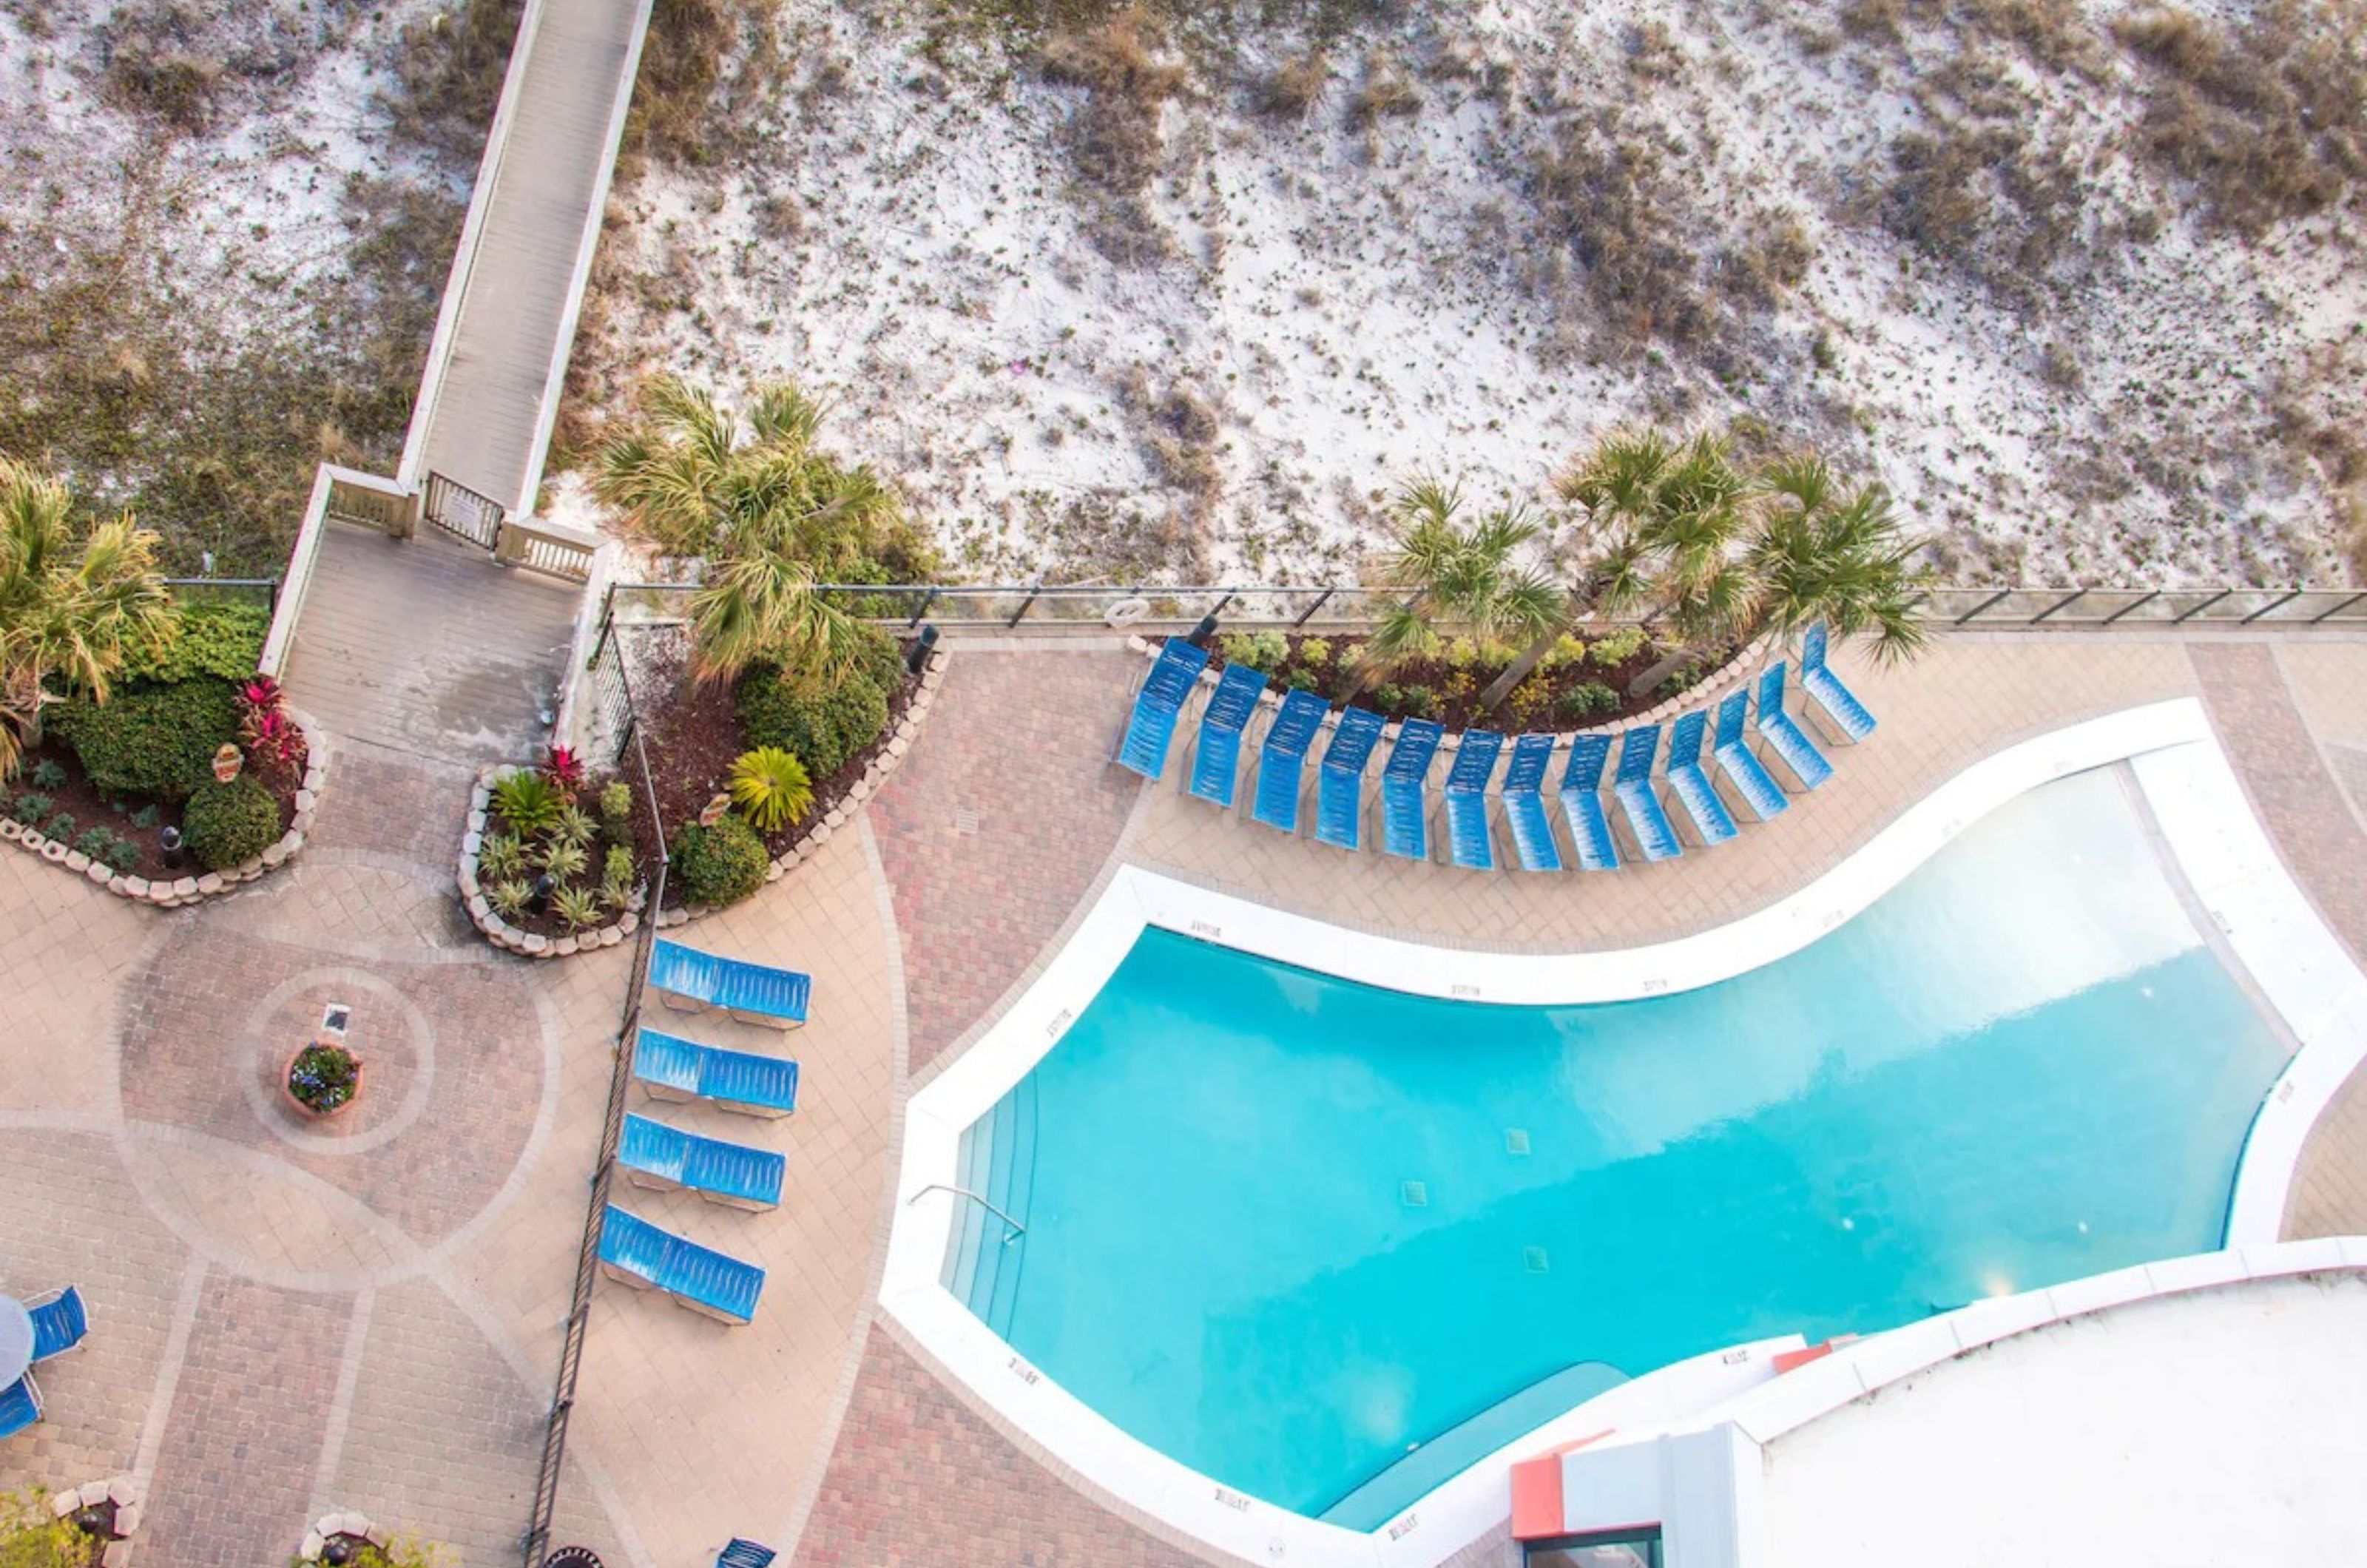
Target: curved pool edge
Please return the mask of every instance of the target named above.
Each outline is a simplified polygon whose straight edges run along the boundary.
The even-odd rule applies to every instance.
[[[908,1102],[896,1213],[879,1292],[880,1303],[958,1382],[1068,1470],[1150,1517],[1219,1550],[1254,1560],[1430,1568],[1507,1518],[1512,1460],[1613,1427],[1674,1418],[1741,1392],[1732,1380],[1764,1381],[1767,1358],[1799,1346],[1798,1336],[1714,1352],[1642,1376],[1546,1422],[1449,1479],[1377,1532],[1353,1533],[1240,1494],[1131,1438],[1029,1364],[938,1283],[947,1231],[964,1198],[952,1193],[958,1138],[1055,1045],[1150,925],[1386,989],[1460,1000],[1544,1006],[1624,1000],[1710,985],[1795,953],[1867,908],[1983,817],[2030,789],[2086,770],[2131,760],[2173,857],[2229,945],[2301,1043],[2248,1134],[2230,1206],[2225,1247],[2273,1241],[2298,1156],[2317,1112],[2367,1048],[2367,976],[2361,976],[2284,870],[2193,698],[2127,709],[2036,736],[1966,766],[1804,888],[1738,920],[1687,937],[1636,948],[1559,955],[1471,952],[1358,932],[1123,864],[1045,969],[974,1043]]]

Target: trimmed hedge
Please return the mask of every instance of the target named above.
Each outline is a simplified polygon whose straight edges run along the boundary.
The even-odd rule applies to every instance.
[[[52,708],[47,723],[74,751],[93,786],[108,795],[151,795],[169,801],[180,801],[210,777],[211,759],[221,745],[237,740],[239,725],[235,687],[224,680],[197,679],[164,686],[118,690],[105,705],[78,698]]]
[[[183,829],[189,851],[210,871],[223,871],[258,856],[278,840],[281,830],[278,805],[267,789],[251,775],[243,774],[226,784],[210,779],[191,795],[184,814]]]
[[[848,759],[870,745],[887,726],[889,699],[866,668],[860,668],[834,690],[819,694],[800,689],[782,681],[777,666],[753,665],[735,684],[735,705],[748,750],[775,746],[798,757],[816,784],[828,778]]]
[[[724,816],[712,829],[686,823],[680,830],[671,850],[674,873],[680,877],[686,900],[692,903],[719,908],[743,899],[763,885],[769,859],[764,843],[752,827],[735,816]]]
[[[261,606],[249,604],[194,604],[180,607],[178,636],[164,649],[140,652],[126,660],[117,677],[119,684],[173,683],[204,677],[238,682],[254,678],[268,630],[269,616]]]

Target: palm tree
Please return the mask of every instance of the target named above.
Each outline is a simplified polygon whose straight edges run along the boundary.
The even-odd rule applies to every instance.
[[[1811,455],[1778,462],[1762,479],[1770,499],[1745,560],[1757,587],[1755,624],[1777,632],[1787,644],[1816,621],[1824,620],[1839,638],[1866,637],[1874,659],[1886,664],[1914,656],[1928,645],[1929,634],[1919,609],[1931,573],[1912,564],[1922,545],[1901,524],[1883,486],[1869,483],[1844,493],[1823,460]]]
[[[711,393],[670,377],[652,383],[643,395],[643,421],[606,446],[594,490],[665,552],[707,558],[708,583],[692,600],[695,671],[704,679],[728,679],[757,660],[774,660],[797,675],[830,678],[846,669],[858,645],[858,622],[816,589],[819,582],[857,579],[900,510],[896,496],[867,466],[844,467],[814,446],[823,406],[787,384],[759,389],[742,416],[724,410]]]
[[[1637,612],[1648,622],[1664,622],[1689,642],[1724,636],[1747,611],[1750,585],[1737,559],[1736,544],[1750,517],[1750,483],[1734,466],[1723,442],[1704,433],[1682,443],[1649,428],[1614,432],[1555,481],[1557,494],[1581,510],[1579,542],[1584,562],[1565,599],[1569,615],[1540,631],[1478,698],[1482,711],[1492,709],[1532,672],[1569,626],[1589,618]]]
[[[1518,505],[1498,507],[1473,523],[1464,522],[1459,487],[1417,478],[1402,485],[1387,502],[1393,539],[1371,573],[1376,585],[1404,595],[1387,608],[1356,660],[1347,698],[1352,702],[1389,669],[1431,651],[1449,631],[1489,642],[1533,636],[1563,621],[1562,594],[1547,573],[1520,558],[1543,531],[1535,516]]]
[[[107,700],[112,677],[130,652],[166,642],[177,630],[176,615],[156,564],[157,535],[139,527],[129,513],[97,525],[78,540],[71,525],[71,495],[64,482],[15,459],[0,457],[0,781],[14,776],[25,750],[40,743],[44,708],[61,695],[52,683],[77,689],[99,703]]]

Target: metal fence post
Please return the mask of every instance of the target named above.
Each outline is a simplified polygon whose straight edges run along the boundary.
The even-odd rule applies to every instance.
[[[1039,580],[1029,590],[1017,610],[1006,624],[1006,629],[1015,628],[1025,616],[1042,591],[1043,585]]]
[[[1309,619],[1325,605],[1337,590],[1327,587],[1320,592],[1312,604],[1293,622],[1295,627],[1305,626]]]

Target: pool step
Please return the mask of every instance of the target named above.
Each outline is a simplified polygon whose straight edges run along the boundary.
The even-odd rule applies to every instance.
[[[1027,1077],[961,1135],[957,1156],[957,1186],[987,1201],[985,1204],[957,1195],[957,1216],[949,1233],[941,1281],[946,1290],[998,1334],[1007,1334],[1015,1309],[1019,1256],[1024,1249],[1024,1238],[1006,1241],[1011,1229],[988,1203],[1025,1224],[1036,1150],[1036,1085]]]

